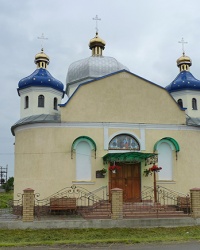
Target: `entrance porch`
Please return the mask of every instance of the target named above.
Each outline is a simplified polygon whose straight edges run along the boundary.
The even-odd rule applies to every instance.
[[[152,153],[130,152],[126,152],[124,153],[110,153],[106,154],[103,158],[103,162],[108,165],[108,169],[110,170],[108,174],[109,184],[108,182],[109,190],[109,195],[112,189],[119,188],[123,190],[123,202],[132,202],[136,201],[137,202],[141,201],[142,170],[141,168],[142,164],[146,163],[149,164],[157,162],[157,154]]]

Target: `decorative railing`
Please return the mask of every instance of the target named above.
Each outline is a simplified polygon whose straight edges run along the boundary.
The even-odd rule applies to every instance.
[[[107,190],[107,186],[101,187],[91,192],[86,189],[81,187],[77,187],[73,184],[71,187],[67,187],[44,199],[39,199],[40,194],[35,194],[35,216],[39,218],[43,216],[50,215],[54,214],[55,215],[59,214],[66,215],[80,216],[81,214],[93,211],[102,205],[104,201],[108,200]]]
[[[137,217],[171,217],[186,216],[190,214],[190,197],[188,194],[184,194],[161,186],[156,186],[156,196],[157,201],[155,202],[154,196],[155,192],[153,187],[149,187],[145,186],[143,192],[142,190],[141,196],[135,199],[131,202],[124,202],[124,211],[125,217],[130,217],[135,215]]]

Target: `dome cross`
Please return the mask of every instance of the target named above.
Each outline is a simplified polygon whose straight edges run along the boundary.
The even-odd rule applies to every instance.
[[[183,55],[185,55],[184,43],[185,44],[189,43],[187,42],[185,42],[183,37],[180,42],[179,40],[178,43],[182,43],[182,47]]]
[[[97,17],[99,16],[97,15],[92,19],[96,21],[96,33],[98,33],[98,21],[101,21],[101,18]]]
[[[42,33],[43,34],[39,37],[36,37],[41,40],[41,49],[43,49],[44,45],[44,40],[48,40],[48,38],[45,38],[44,34]]]

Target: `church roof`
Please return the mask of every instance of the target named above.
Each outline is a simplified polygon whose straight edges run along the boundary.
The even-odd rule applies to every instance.
[[[18,90],[34,86],[41,87],[50,87],[59,91],[63,92],[64,86],[61,82],[53,77],[49,72],[49,71],[43,68],[38,68],[30,75],[20,80],[18,84]]]
[[[42,115],[34,115],[26,117],[23,118],[17,121],[11,128],[12,134],[15,135],[14,131],[18,126],[30,124],[41,123],[60,123],[61,120],[60,115],[56,114],[57,115],[44,114],[40,114]]]
[[[66,81],[66,92],[68,95],[70,86],[74,84],[76,85],[84,82],[89,80],[93,80],[99,77],[101,77],[124,69],[128,71],[129,71],[129,69],[114,58],[113,57],[103,56],[103,51],[105,47],[105,41],[98,36],[98,32],[97,32],[95,37],[89,41],[89,47],[92,51],[92,56],[89,57],[75,62],[70,65],[68,71]]]
[[[181,71],[178,75],[172,82],[172,83],[167,86],[166,88],[170,93],[173,92],[184,90],[200,90],[200,81],[193,76],[189,71]]]
[[[195,126],[200,127],[200,118],[193,118],[188,116],[186,120],[187,125],[190,126]]]
[[[67,76],[67,84],[69,84],[87,79],[93,79],[115,72],[125,69],[128,70],[128,68],[116,60],[115,58],[106,56],[92,56],[75,62],[70,65],[69,68]]]

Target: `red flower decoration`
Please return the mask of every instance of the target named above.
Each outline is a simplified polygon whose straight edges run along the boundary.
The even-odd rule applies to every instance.
[[[155,165],[153,165],[150,169],[149,167],[149,171],[155,172],[159,172],[162,168],[163,167],[159,167]]]
[[[113,165],[114,166],[109,166],[108,170],[109,169],[111,171],[116,170],[120,170],[121,168],[121,166]]]

